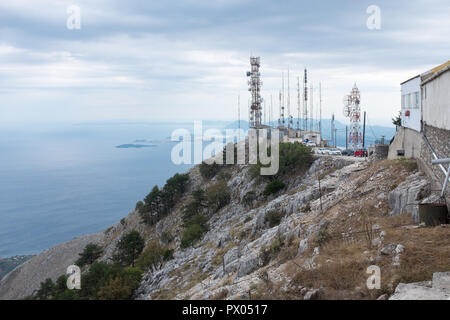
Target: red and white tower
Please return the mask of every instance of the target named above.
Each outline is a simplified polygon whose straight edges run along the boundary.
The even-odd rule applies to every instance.
[[[359,149],[362,147],[362,143],[361,124],[360,126],[361,118],[360,96],[360,92],[355,83],[351,91],[350,95],[344,96],[344,116],[350,118],[350,122],[349,143],[353,150]]]

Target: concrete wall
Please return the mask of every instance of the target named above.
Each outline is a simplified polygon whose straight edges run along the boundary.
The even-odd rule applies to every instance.
[[[442,129],[450,130],[450,71],[447,71],[429,82],[424,84],[422,89],[423,93],[423,98],[422,102],[423,110],[423,121],[429,126]]]
[[[393,159],[398,158],[397,154],[397,150],[405,150],[405,158],[419,158],[421,154],[422,142],[422,138],[421,133],[415,130],[405,127],[399,126],[393,141],[389,147],[388,159]]]
[[[401,112],[402,126],[418,131],[421,131],[421,91],[420,87],[421,85],[421,79],[419,75],[401,85]],[[407,117],[407,112],[410,114]]]

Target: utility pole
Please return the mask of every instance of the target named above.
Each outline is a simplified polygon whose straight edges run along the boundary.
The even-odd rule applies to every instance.
[[[334,122],[335,120],[335,116],[333,112],[331,120],[331,143],[334,143],[335,139],[335,135],[336,131],[335,130],[335,126],[334,128],[335,124]]]
[[[287,108],[288,124],[288,128],[292,127],[291,126],[290,111],[290,73],[289,68],[288,66],[287,81]]]
[[[348,126],[346,126],[346,151],[348,148]]]
[[[365,134],[366,118],[366,111],[364,111],[363,129],[363,133],[362,146],[364,150],[365,147]]]
[[[337,130],[335,127],[334,131],[335,130],[334,137],[335,141],[334,139],[334,146],[336,149],[337,145]]]
[[[240,140],[240,127],[241,129],[240,122],[240,95],[238,95],[238,143]]]
[[[319,127],[320,137],[322,137],[322,105],[321,87],[321,83],[319,83]]]
[[[300,79],[301,78],[297,77],[297,106],[298,110],[297,115],[297,130],[300,131],[300,116],[301,100],[300,89],[300,85],[299,83]]]
[[[273,118],[272,120],[273,112],[273,97],[271,93],[271,104],[270,108],[269,121],[269,125],[271,125]]]
[[[313,131],[314,131],[314,112],[313,95],[314,91],[313,89],[313,85],[311,82],[310,89],[310,112],[311,116],[310,123],[310,130]]]

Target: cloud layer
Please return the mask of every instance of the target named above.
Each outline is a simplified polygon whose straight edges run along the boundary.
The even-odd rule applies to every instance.
[[[399,83],[449,59],[450,5],[447,0],[387,1],[250,1],[220,0],[136,1],[112,1],[18,0],[0,2],[0,123],[71,121],[181,121],[199,119],[237,119],[237,95],[241,96],[241,114],[246,115],[248,95],[246,73],[250,54],[262,56],[263,93],[268,111],[272,94],[274,103],[272,119],[278,112],[277,93],[281,85],[281,73],[289,68],[291,77],[291,112],[296,115],[296,77],[300,76],[304,67],[308,67],[310,79],[316,89],[321,82],[323,114],[328,119],[333,111],[342,121],[342,99],[356,81],[362,92],[362,106],[369,114],[372,122],[387,124],[399,108]],[[67,8],[74,4],[81,8],[81,30],[70,30],[66,28]],[[381,10],[381,30],[367,30],[367,6],[377,4]],[[315,103],[319,101],[316,90]]]

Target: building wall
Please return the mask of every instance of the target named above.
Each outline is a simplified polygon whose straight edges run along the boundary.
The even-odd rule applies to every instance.
[[[428,83],[424,84],[422,89],[423,93],[423,98],[422,102],[423,110],[423,122],[430,126],[443,129],[450,130],[450,71],[447,71]]]
[[[439,158],[450,158],[450,130],[441,129],[431,126],[424,124],[424,131],[427,138]],[[432,165],[431,162],[434,159],[428,147],[426,146],[425,141],[423,141],[420,156],[424,166],[426,166],[425,170],[429,173],[431,173],[437,182],[442,185],[445,177],[441,169],[436,165]],[[447,192],[450,194],[450,187]],[[447,164],[443,166],[447,169]]]
[[[422,142],[422,138],[421,133],[415,130],[405,127],[399,126],[393,141],[389,146],[388,159],[393,159],[398,158],[397,150],[404,150],[406,158],[419,158],[421,154]]]
[[[421,80],[420,76],[418,76],[410,80],[401,85],[401,112],[402,126],[421,132],[421,92],[420,88],[421,84]],[[410,113],[407,117],[407,110]]]

